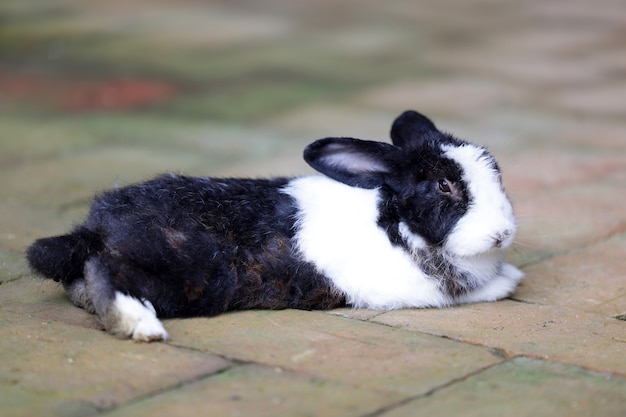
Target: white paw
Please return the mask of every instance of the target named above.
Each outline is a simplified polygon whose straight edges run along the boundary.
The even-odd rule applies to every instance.
[[[147,342],[167,340],[168,335],[161,322],[155,317],[151,320],[142,320],[138,322],[132,334],[132,340]]]
[[[513,292],[525,274],[514,266],[509,264],[504,264],[499,276],[496,277],[483,286],[473,291],[458,298],[456,302],[461,303],[490,302],[499,300],[508,296]]]
[[[524,276],[524,272],[523,272],[519,269],[511,264],[505,263],[502,268],[501,274],[516,284],[520,282]]]
[[[154,341],[166,340],[168,335],[162,324],[158,319],[154,308],[150,302],[146,300],[141,301],[133,297],[117,292],[113,305],[115,319],[109,331],[114,334],[124,337],[129,337],[134,340],[147,342]]]

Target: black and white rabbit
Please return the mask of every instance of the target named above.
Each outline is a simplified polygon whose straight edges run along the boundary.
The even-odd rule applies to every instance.
[[[109,191],[96,197],[86,221],[69,234],[37,240],[27,251],[28,261],[35,272],[61,282],[74,303],[97,316],[108,331],[117,336],[146,341],[167,339],[168,335],[158,318],[216,315],[229,310],[259,309],[328,309],[344,305],[382,310],[417,307],[443,307],[457,304],[496,300],[510,295],[524,274],[503,260],[502,249],[511,245],[516,231],[516,220],[495,160],[485,149],[440,132],[427,117],[409,110],[396,119],[391,130],[392,144],[348,138],[325,138],[312,143],[304,151],[305,160],[323,175],[267,179],[224,179],[163,175],[147,182]]]

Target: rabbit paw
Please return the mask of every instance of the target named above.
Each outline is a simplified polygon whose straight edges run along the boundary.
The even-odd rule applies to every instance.
[[[109,331],[114,334],[121,337],[129,337],[136,341],[149,342],[166,340],[168,335],[162,324],[158,319],[154,308],[150,302],[146,300],[141,300],[118,292],[112,305],[112,322],[110,326],[106,326]]]

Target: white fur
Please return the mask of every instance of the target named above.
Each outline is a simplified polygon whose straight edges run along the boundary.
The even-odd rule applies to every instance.
[[[111,307],[116,312],[112,315],[116,317],[115,328],[110,330],[115,333],[126,337],[130,336],[133,340],[144,341],[166,340],[168,335],[162,324],[157,318],[155,310],[151,303],[145,299],[141,301],[133,297],[116,292],[115,298]]]
[[[489,301],[495,301],[503,298],[511,294],[525,274],[524,273],[512,265],[504,263],[499,275],[488,281],[481,287],[469,293],[462,295],[455,300],[459,303],[471,303]]]
[[[351,187],[322,176],[312,176],[295,179],[284,190],[295,199],[300,209],[296,237],[297,245],[305,260],[315,264],[320,271],[330,278],[337,289],[346,295],[347,302],[355,307],[379,309],[392,309],[410,307],[447,306],[452,301],[440,292],[435,281],[426,277],[409,254],[402,249],[391,244],[386,233],[377,226],[379,191]],[[420,244],[416,236],[413,244]]]
[[[505,237],[500,247],[508,247],[513,241],[516,229],[516,223],[512,206],[501,185],[498,172],[490,166],[490,161],[483,156],[484,149],[473,145],[468,144],[463,146],[443,146],[446,156],[458,162],[464,171],[464,179],[472,198],[472,202],[467,212],[457,223],[445,242],[445,249],[449,252],[459,256],[473,256],[487,251],[493,248],[497,236]]]
[[[409,247],[412,249],[413,253],[417,254],[419,250],[426,248],[427,245],[425,240],[422,237],[411,232],[407,224],[403,222],[400,222],[399,227],[399,232],[402,237],[407,241]]]

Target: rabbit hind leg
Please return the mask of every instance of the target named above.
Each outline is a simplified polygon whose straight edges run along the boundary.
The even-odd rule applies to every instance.
[[[158,319],[154,308],[148,300],[137,298],[116,287],[114,283],[114,272],[107,266],[107,262],[100,257],[94,257],[87,262],[85,268],[85,277],[88,293],[93,304],[93,308],[99,319],[109,333],[121,338],[130,338],[134,340],[147,342],[154,341],[166,340],[168,335],[162,324]]]
[[[76,279],[70,283],[63,283],[64,288],[69,297],[75,306],[82,308],[86,311],[91,314],[95,314],[96,312],[92,302],[91,297],[87,288],[86,280],[83,278]]]

